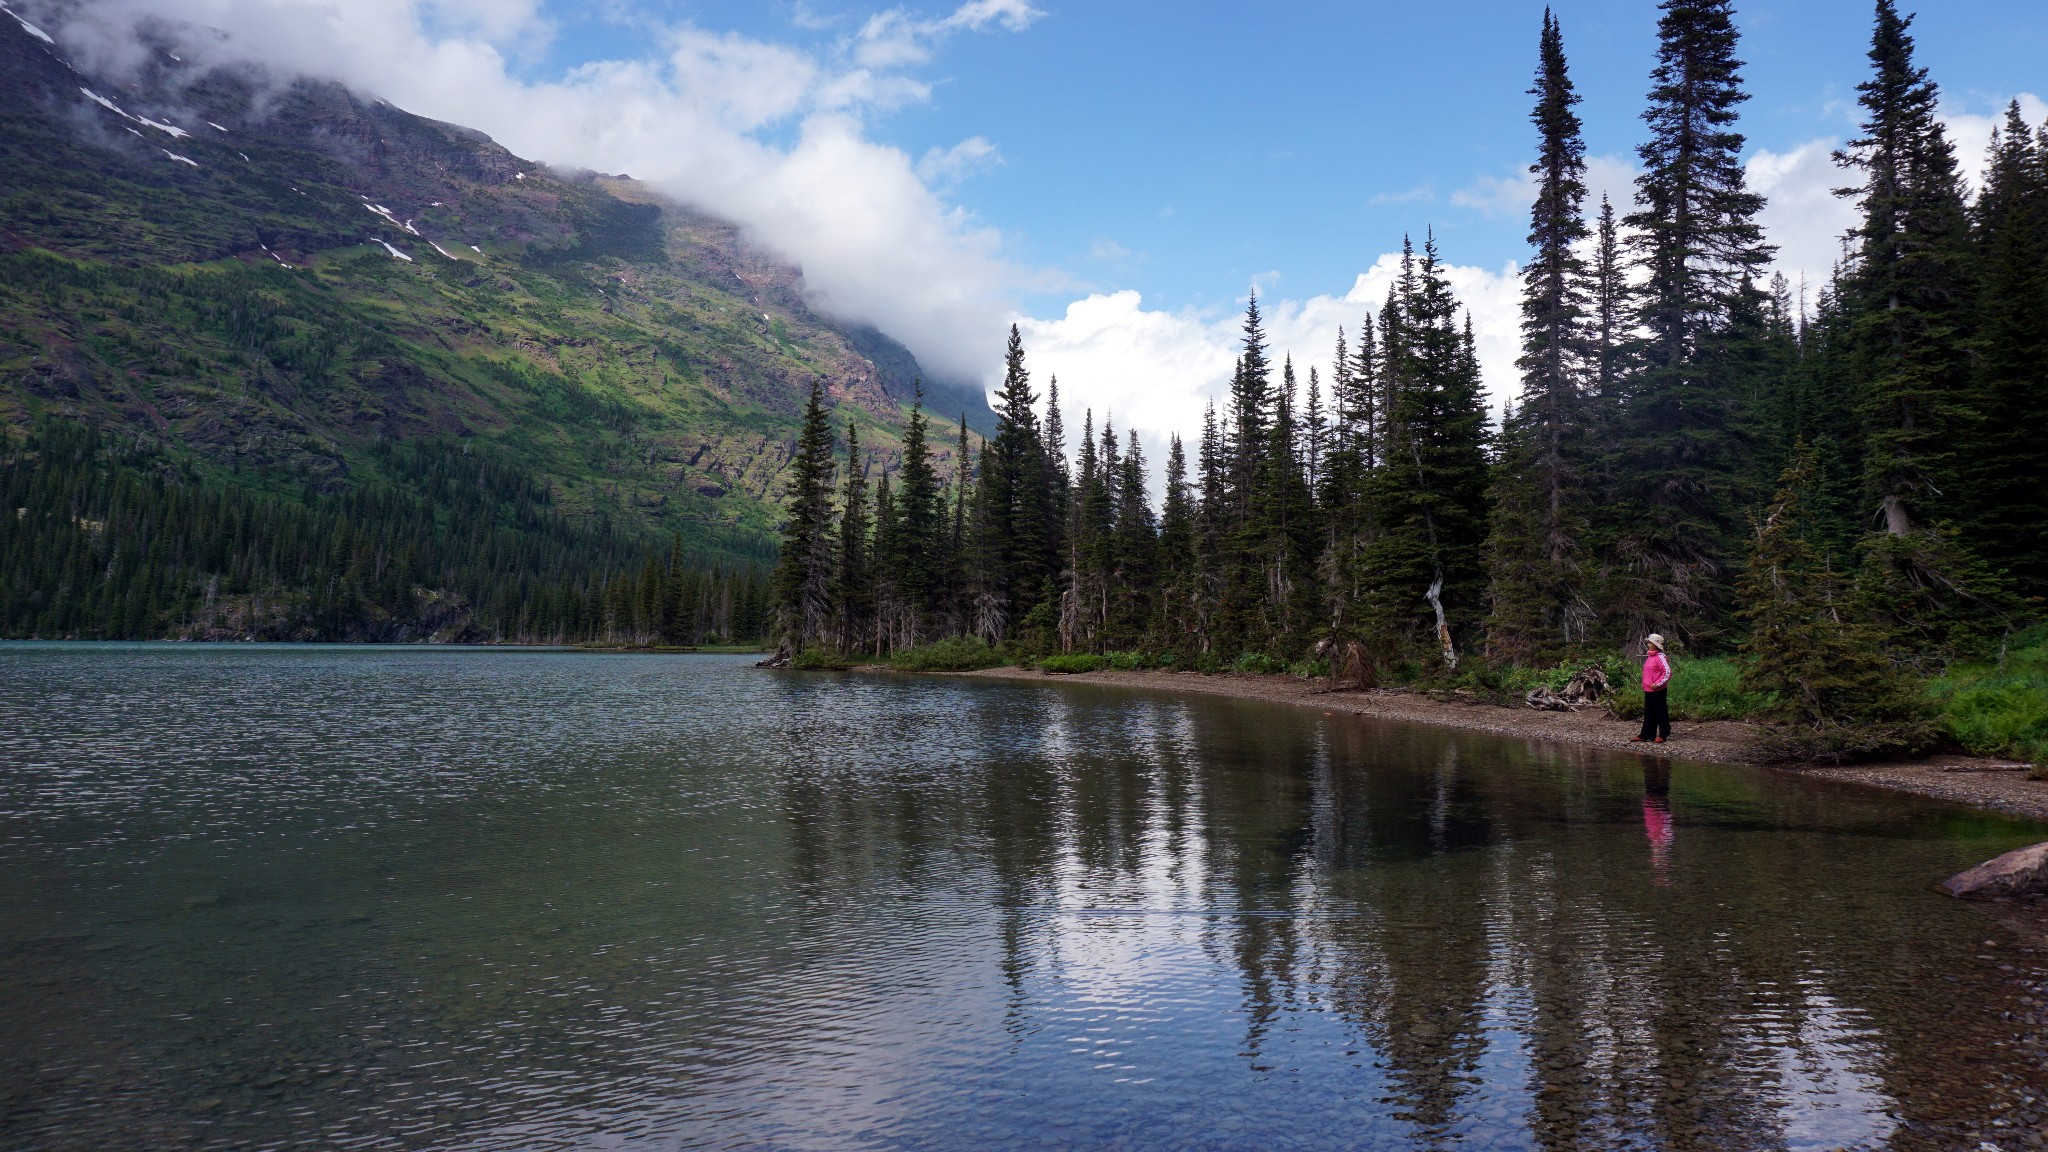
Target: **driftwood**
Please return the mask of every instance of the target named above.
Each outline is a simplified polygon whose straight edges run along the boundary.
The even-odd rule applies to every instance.
[[[1552,711],[1573,711],[1601,703],[1611,692],[1612,688],[1602,668],[1598,666],[1588,666],[1573,675],[1561,692],[1540,686],[1532,689],[1525,696],[1525,704],[1532,709]]]

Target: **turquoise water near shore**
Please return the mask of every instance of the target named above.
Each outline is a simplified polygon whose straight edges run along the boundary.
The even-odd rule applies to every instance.
[[[1934,894],[1944,875],[2048,833],[2023,821],[1797,777],[1319,714],[1311,709],[1103,687],[759,671],[744,657],[450,649],[0,644],[0,1148],[1766,1148],[2039,1146],[2048,1090],[2042,959],[2006,916]]]

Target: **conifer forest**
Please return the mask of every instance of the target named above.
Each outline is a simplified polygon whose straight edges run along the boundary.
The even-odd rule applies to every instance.
[[[1522,289],[1520,375],[1501,419],[1488,410],[1469,323],[1431,238],[1409,243],[1385,304],[1335,333],[1329,377],[1275,359],[1253,296],[1228,396],[1154,462],[1106,417],[1062,408],[1056,380],[1039,389],[1017,329],[1011,330],[994,434],[983,441],[914,416],[898,470],[878,476],[854,435],[839,436],[814,394],[789,479],[788,516],[770,598],[784,654],[885,654],[955,637],[1026,655],[1141,653],[1161,667],[1311,670],[1363,683],[1452,679],[1633,651],[1654,631],[1684,655],[1743,655],[1743,679],[1795,730],[1837,739],[1852,727],[1880,744],[1914,738],[1910,680],[1992,651],[2039,617],[2048,565],[2048,126],[2026,123],[2016,102],[1991,140],[1982,189],[1971,194],[1961,155],[1988,142],[1951,140],[1936,117],[1937,82],[1916,63],[1909,19],[1879,0],[1859,97],[1861,133],[1834,157],[1861,217],[1830,282],[1805,293],[1776,275],[1740,159],[1741,58],[1729,0],[1664,0],[1632,204],[1589,203],[1578,106],[1560,23],[1545,13],[1531,94],[1537,157]],[[931,438],[954,437],[967,468],[943,479],[932,466]]]

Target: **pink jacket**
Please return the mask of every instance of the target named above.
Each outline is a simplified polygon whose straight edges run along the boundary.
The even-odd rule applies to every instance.
[[[1644,661],[1642,675],[1642,689],[1647,693],[1664,687],[1671,679],[1671,670],[1666,658],[1662,652],[1652,650]]]

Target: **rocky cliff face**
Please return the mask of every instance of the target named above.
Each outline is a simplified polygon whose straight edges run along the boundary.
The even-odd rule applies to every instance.
[[[918,367],[912,355],[882,334],[816,314],[806,302],[800,271],[751,248],[731,225],[677,206],[627,178],[559,171],[513,155],[475,131],[431,121],[333,84],[301,82],[278,88],[248,76],[197,73],[165,54],[128,83],[82,74],[12,14],[0,15],[0,424],[72,419],[188,454],[208,467],[269,482],[343,486],[372,462],[366,444],[418,436],[482,437],[508,446],[555,487],[563,507],[638,521],[651,533],[767,535],[804,398],[817,382],[886,467],[893,457]],[[927,386],[939,415],[988,417],[976,390]]]

